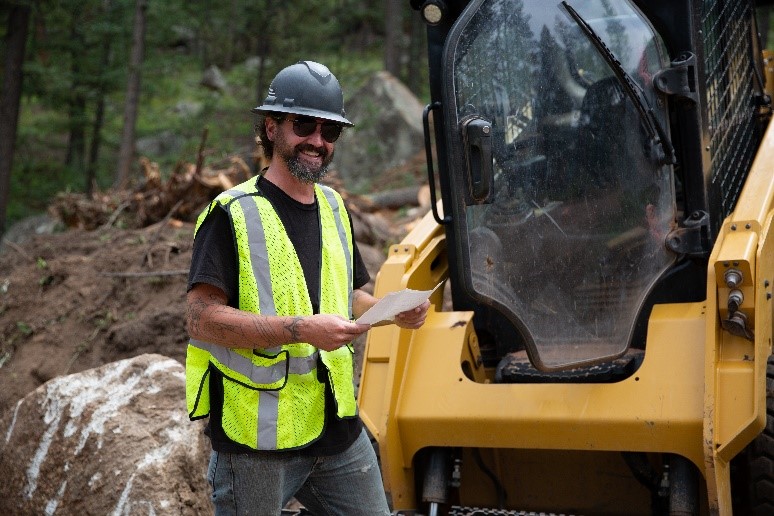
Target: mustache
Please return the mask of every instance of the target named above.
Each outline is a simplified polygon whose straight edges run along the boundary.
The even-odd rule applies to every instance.
[[[295,147],[297,152],[308,151],[314,151],[319,153],[322,158],[326,158],[328,155],[328,150],[324,147],[319,147],[306,143],[304,144],[300,144]]]

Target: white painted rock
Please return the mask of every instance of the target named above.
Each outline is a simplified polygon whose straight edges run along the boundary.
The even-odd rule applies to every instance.
[[[189,422],[186,413],[184,391],[184,368],[179,362],[157,354],[146,354],[76,374],[54,378],[18,402],[13,410],[0,416],[0,514],[69,515],[73,514],[126,515],[203,515],[212,513],[209,497],[210,490],[205,478],[210,446],[202,432],[202,424]]]

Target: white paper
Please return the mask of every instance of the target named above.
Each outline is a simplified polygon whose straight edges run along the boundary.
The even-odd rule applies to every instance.
[[[392,321],[397,314],[415,308],[423,303],[441,284],[440,282],[436,287],[430,290],[421,291],[410,289],[405,289],[387,294],[368,310],[359,318],[355,322],[359,324],[374,324],[385,321]]]

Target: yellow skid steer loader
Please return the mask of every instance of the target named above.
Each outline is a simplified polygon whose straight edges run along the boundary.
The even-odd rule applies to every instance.
[[[771,357],[774,301],[774,129],[769,128],[773,77],[756,20],[765,2],[746,0],[431,0],[411,2],[427,25],[431,101],[423,113],[433,209],[400,244],[392,246],[376,281],[377,296],[405,288],[428,290],[441,282],[425,325],[416,332],[386,325],[370,330],[359,391],[360,415],[378,444],[384,480],[396,515],[467,516],[533,514],[636,515],[774,514],[774,361]]]

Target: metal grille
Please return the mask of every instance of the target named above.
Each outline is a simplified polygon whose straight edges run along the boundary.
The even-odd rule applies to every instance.
[[[753,82],[754,78],[750,21],[753,7],[751,0],[704,0],[702,11],[702,31],[705,52],[704,59],[710,140],[711,179],[710,196],[714,203],[720,202],[721,219],[726,217],[734,208],[753,160],[760,136],[756,132]]]

